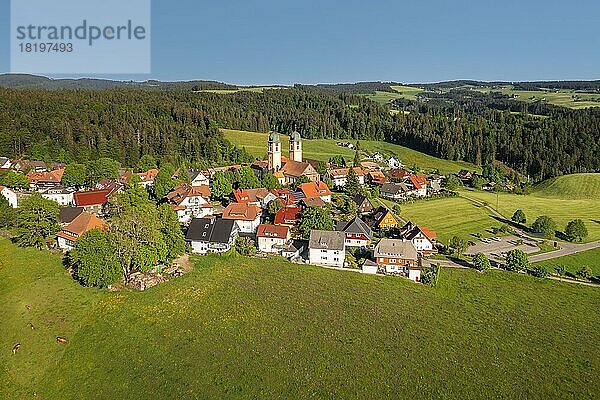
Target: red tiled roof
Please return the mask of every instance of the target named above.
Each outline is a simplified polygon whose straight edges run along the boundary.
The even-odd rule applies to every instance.
[[[299,220],[302,210],[300,207],[284,207],[277,211],[275,215],[274,223],[277,225],[286,224],[295,224]]]
[[[233,193],[237,203],[247,203],[251,200],[250,199],[246,190],[245,189],[241,189],[239,190],[234,190]]]
[[[257,237],[271,237],[283,239],[287,238],[289,233],[289,227],[285,226],[265,224],[262,224],[258,226]]]
[[[253,204],[248,204],[232,203],[227,206],[223,212],[222,218],[225,219],[252,221],[256,219],[260,211],[259,207]]]
[[[310,182],[299,185],[300,190],[302,191],[307,198],[320,197],[324,196],[331,195],[331,192],[328,186],[324,182],[320,181],[321,182]]]
[[[409,178],[416,190],[421,189],[428,184],[427,180],[425,176],[419,176],[411,175]]]
[[[45,172],[40,172],[30,171],[27,175],[27,177],[31,183],[60,183],[62,179],[65,169],[58,169],[53,171]]]
[[[148,169],[150,170],[144,172],[138,173],[136,174],[141,177],[142,182],[154,182],[155,179],[159,171],[158,169]]]
[[[60,231],[57,235],[60,237],[71,240],[79,237],[88,231],[97,228],[102,229],[106,229],[106,222],[99,218],[94,215],[87,212],[81,212],[73,221]]]
[[[108,202],[108,196],[113,192],[109,189],[103,190],[96,190],[81,192],[74,192],[74,199],[76,206],[86,206],[99,205],[104,204]]]

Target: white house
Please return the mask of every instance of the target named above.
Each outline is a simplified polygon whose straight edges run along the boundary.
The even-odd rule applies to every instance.
[[[332,182],[334,187],[343,188],[346,184],[347,178],[350,168],[335,168],[333,169],[329,169],[327,173]],[[365,172],[359,167],[352,167],[357,176],[360,185],[365,185]]]
[[[188,170],[188,175],[190,179],[190,182],[191,186],[208,186],[210,185],[210,181],[208,177],[201,171],[197,170]]]
[[[387,161],[390,168],[398,168],[402,166],[402,164],[400,160],[394,157],[390,157]]]
[[[290,240],[291,236],[289,227],[280,225],[260,224],[257,231],[258,250],[267,253],[274,253],[281,254],[283,249]]]
[[[314,230],[310,232],[309,249],[309,261],[311,264],[327,266],[342,267],[344,266],[345,258],[345,236],[343,232],[335,231],[326,231]]]
[[[63,228],[58,232],[57,237],[58,247],[63,250],[70,250],[74,247],[75,241],[85,233],[93,229],[106,229],[106,223],[105,221],[90,213],[86,212],[82,212],[70,223]]]
[[[234,246],[239,233],[237,226],[233,220],[227,220],[212,218],[197,218],[192,219],[186,234],[186,239],[190,244],[192,248],[192,252],[198,254],[205,254],[211,252],[216,253],[220,253],[228,251]]]
[[[57,203],[62,206],[67,206],[73,204],[74,200],[74,194],[75,190],[70,188],[58,187],[54,188],[51,188],[41,192],[41,196],[46,199],[51,200]]]
[[[166,197],[168,202],[177,214],[178,218],[181,223],[186,223],[195,218],[201,218],[207,216],[212,215],[213,209],[209,201],[210,195],[210,188],[207,186],[191,186],[186,183],[182,183],[173,189]]]
[[[332,193],[327,185],[322,181],[316,182],[312,181],[307,183],[302,184],[298,187],[302,192],[306,198],[315,198],[319,197],[322,200],[327,203],[331,203],[331,197]]]
[[[9,204],[12,208],[17,208],[18,206],[18,193],[9,188],[4,186],[0,186],[0,194],[6,198]]]
[[[412,242],[418,252],[428,255],[437,252],[435,245],[435,241],[437,236],[436,232],[432,231],[427,227],[423,226],[418,226],[409,221],[406,225],[400,229],[400,234],[403,238]]]
[[[243,203],[232,203],[227,206],[223,212],[222,218],[226,220],[233,220],[235,222],[242,233],[256,233],[257,229],[260,224],[261,209],[255,204]]]

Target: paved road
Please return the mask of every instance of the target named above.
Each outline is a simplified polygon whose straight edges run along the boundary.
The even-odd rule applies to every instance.
[[[593,242],[582,244],[576,244],[564,242],[560,242],[561,249],[551,252],[534,255],[529,257],[530,262],[536,262],[543,261],[577,253],[594,249],[600,247],[600,241]]]

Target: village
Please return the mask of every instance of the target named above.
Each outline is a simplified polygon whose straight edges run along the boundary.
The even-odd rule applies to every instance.
[[[443,176],[416,175],[402,168],[400,161],[392,157],[386,161],[377,154],[369,160],[356,162],[357,166],[336,165],[329,162],[323,174],[316,171],[322,167],[319,161],[303,158],[301,134],[294,132],[290,137],[289,157],[282,155],[280,133],[271,132],[268,142],[268,160],[257,160],[248,166],[259,180],[271,173],[277,180],[276,188],[232,188],[232,192],[219,199],[211,195],[215,174],[242,169],[241,164],[204,170],[186,170],[188,179],[177,184],[163,199],[176,214],[193,254],[223,253],[231,250],[241,240],[255,247],[257,256],[278,255],[295,262],[338,268],[360,269],[363,273],[397,275],[418,282],[424,258],[436,253],[436,234],[427,227],[414,225],[410,222],[403,224],[388,203],[377,201],[377,195],[392,201],[430,196],[441,192]],[[41,161],[0,159],[0,170],[10,170],[28,177],[29,188],[24,191],[0,185],[0,191],[12,207],[18,207],[21,200],[36,193],[61,205],[59,217],[61,228],[57,235],[56,246],[66,252],[72,249],[76,240],[91,229],[106,229],[107,206],[112,195],[123,190],[132,175],[137,175],[139,183],[151,193],[159,169],[135,173],[130,170],[119,170],[120,177],[115,180],[101,179],[93,187],[80,189],[61,184],[65,166],[57,163],[48,167]],[[308,209],[320,209],[332,216],[332,226],[324,229],[299,228]],[[348,192],[349,185],[355,186],[354,191]]]

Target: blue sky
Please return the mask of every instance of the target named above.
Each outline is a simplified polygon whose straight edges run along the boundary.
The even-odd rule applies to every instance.
[[[152,73],[148,75],[120,75],[103,77],[141,80],[150,78],[168,80],[210,79],[240,84],[343,82],[386,80],[402,82],[425,82],[455,79],[502,80],[600,79],[600,2],[589,0],[572,2],[548,0],[453,0],[395,0],[295,1],[273,0],[257,1],[223,0],[219,1],[185,0],[174,1],[152,0]],[[0,73],[9,71],[9,0],[0,0]]]

